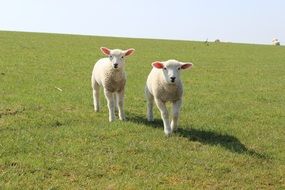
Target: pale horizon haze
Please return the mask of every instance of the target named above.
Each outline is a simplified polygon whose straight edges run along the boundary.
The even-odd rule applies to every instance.
[[[283,46],[285,43],[285,1],[279,0],[238,0],[234,1],[224,0],[215,0],[217,1],[205,0],[198,1],[190,0],[178,0],[174,1],[166,0],[139,0],[135,1],[127,0],[92,0],[4,0],[0,0],[0,31],[18,31],[88,35],[139,38],[168,39],[179,40],[200,41],[220,39],[221,41],[228,42],[264,44],[270,44],[273,38],[278,38]]]

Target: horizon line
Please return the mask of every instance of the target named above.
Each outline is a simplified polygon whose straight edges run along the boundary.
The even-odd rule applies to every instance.
[[[215,43],[215,40],[217,39],[211,40],[210,41],[207,37],[205,40],[185,39],[164,38],[154,37],[138,37],[134,36],[114,35],[102,35],[98,34],[82,33],[70,32],[66,33],[58,32],[50,32],[38,31],[20,30],[0,29],[0,32],[16,32],[29,33],[46,34],[65,35],[85,36],[96,37],[102,37],[117,38],[136,39],[155,40],[159,40],[176,41],[193,42],[197,42],[206,43],[204,42],[211,43]],[[235,44],[254,45],[269,45],[273,46],[272,43],[256,43],[250,42],[230,41],[224,41],[219,38],[216,38],[220,40],[219,44],[220,43],[230,43]],[[282,44],[279,45],[282,46]]]

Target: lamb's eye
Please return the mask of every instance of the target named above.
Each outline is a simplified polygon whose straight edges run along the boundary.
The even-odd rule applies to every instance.
[[[162,69],[167,70],[167,68],[165,67]]]
[[[125,56],[120,57],[123,59],[124,57]]]
[[[182,69],[180,68],[179,66],[178,70]]]

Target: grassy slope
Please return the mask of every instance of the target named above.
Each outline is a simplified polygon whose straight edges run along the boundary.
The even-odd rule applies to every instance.
[[[0,188],[51,188],[58,189],[96,188],[123,189],[152,188],[250,188],[285,188],[285,117],[285,48],[259,45],[247,45],[223,43],[206,45],[198,42],[169,41],[61,35],[5,32],[0,32],[0,181]],[[184,101],[180,121],[180,131],[170,138],[164,137],[161,120],[155,108],[156,121],[152,124],[145,123],[145,101],[143,91],[146,77],[151,68],[150,63],[156,60],[166,60],[171,58],[193,62],[195,67],[190,71],[185,71],[182,76],[185,88]],[[102,56],[98,48],[101,46],[125,48],[132,47],[136,49],[136,54],[127,60],[126,67],[128,74],[126,97],[126,110],[128,121],[109,123],[104,97],[101,95],[102,113],[93,113],[90,81],[90,77],[94,62]],[[58,91],[55,87],[62,88],[62,92]]]

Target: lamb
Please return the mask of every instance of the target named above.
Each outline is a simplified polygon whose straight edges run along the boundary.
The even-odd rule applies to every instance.
[[[109,121],[111,122],[115,120],[115,102],[118,110],[119,120],[125,120],[124,105],[124,94],[126,79],[126,75],[124,69],[124,58],[128,56],[132,55],[135,50],[133,48],[125,50],[115,49],[111,50],[105,47],[100,47],[102,53],[109,57],[103,58],[97,61],[94,66],[92,74],[91,81],[93,92],[93,97],[94,109],[97,113],[99,110],[99,94],[100,86],[103,86],[105,98],[106,98],[109,112]]]
[[[178,121],[179,114],[182,103],[183,87],[182,83],[180,79],[180,73],[181,69],[187,69],[192,67],[194,65],[191,63],[186,63],[180,62],[176,60],[167,60],[169,61],[161,62],[157,61],[152,63],[153,68],[148,76],[145,89],[145,93],[147,100],[147,121],[153,121],[153,102],[155,102],[157,106],[160,111],[164,126],[164,132],[167,136],[177,129]],[[168,101],[172,102],[173,106],[173,117],[170,125],[168,111],[166,105]]]
[[[272,45],[279,46],[280,46],[280,43],[278,39],[274,38],[273,37],[272,43]]]

